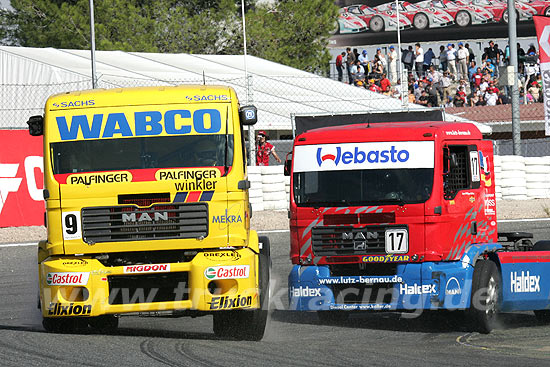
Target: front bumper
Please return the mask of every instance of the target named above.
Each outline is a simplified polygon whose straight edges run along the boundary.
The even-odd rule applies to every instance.
[[[258,286],[258,256],[249,248],[247,249],[200,252],[187,262],[122,266],[105,266],[99,260],[89,257],[74,257],[66,256],[47,259],[39,264],[39,277],[41,308],[44,317],[83,316],[89,317],[111,314],[134,314],[161,313],[177,311],[187,311],[212,312],[231,309],[254,309],[259,307]],[[225,271],[236,268],[241,272],[233,276]],[[221,277],[216,272],[221,266],[225,272]]]
[[[438,309],[465,309],[469,307],[473,266],[464,265],[460,260],[453,262],[433,262],[398,264],[395,272],[390,275],[365,276],[361,275],[332,276],[328,266],[307,266],[295,265],[290,273],[288,282],[289,288],[289,303],[291,309],[302,311],[351,310],[383,310],[388,311],[399,310]]]

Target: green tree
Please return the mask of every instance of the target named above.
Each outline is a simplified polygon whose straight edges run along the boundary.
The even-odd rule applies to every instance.
[[[228,54],[239,54],[243,52],[241,8],[241,0],[103,0],[95,2],[94,12],[95,16],[96,46],[97,50],[112,50],[177,53]],[[283,0],[265,5],[256,5],[254,0],[246,0],[247,38],[249,54],[305,70],[317,72],[326,70],[330,56],[326,48],[330,32],[338,15],[338,10],[333,0]],[[11,0],[13,12],[0,11],[0,43],[30,47],[46,47],[84,49],[90,48],[89,27],[89,0]]]
[[[247,36],[251,54],[273,61],[311,72],[327,72],[330,56],[327,47],[330,33],[338,16],[338,9],[333,0],[285,0],[273,5],[263,6],[257,6],[255,10],[248,13],[247,18]]]
[[[72,0],[68,1],[54,0],[12,0],[11,4],[14,9],[13,13],[3,17],[2,27],[8,34],[8,43],[29,47],[47,47],[85,49],[90,47],[89,0]],[[137,7],[134,1],[122,0],[105,0],[96,2],[94,9],[95,15],[96,49],[105,50],[146,51],[150,52],[158,50],[151,41],[151,36],[155,21],[149,17],[147,13],[148,8]]]

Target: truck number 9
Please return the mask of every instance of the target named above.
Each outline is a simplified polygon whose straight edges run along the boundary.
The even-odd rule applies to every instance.
[[[77,239],[81,238],[80,217],[80,211],[75,211],[73,212],[64,212],[62,218],[63,232],[63,236],[64,240],[68,240]]]

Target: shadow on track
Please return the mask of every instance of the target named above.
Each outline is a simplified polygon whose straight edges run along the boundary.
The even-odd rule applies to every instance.
[[[464,313],[456,311],[425,311],[420,314],[388,312],[351,312],[349,319],[344,321],[326,322],[320,321],[315,312],[305,312],[282,310],[274,310],[271,315],[271,320],[285,323],[311,325],[327,325],[348,328],[381,330],[407,332],[441,333],[460,332],[467,332],[476,329],[468,321]],[[542,325],[530,311],[523,313],[505,313],[500,315],[499,329],[513,329],[525,327],[534,327]]]

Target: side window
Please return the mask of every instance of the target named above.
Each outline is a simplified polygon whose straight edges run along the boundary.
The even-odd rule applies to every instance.
[[[480,184],[479,157],[476,145],[450,145],[443,148],[443,174],[444,196],[444,200],[451,200],[455,198],[458,192],[462,190],[475,189],[479,188]]]

